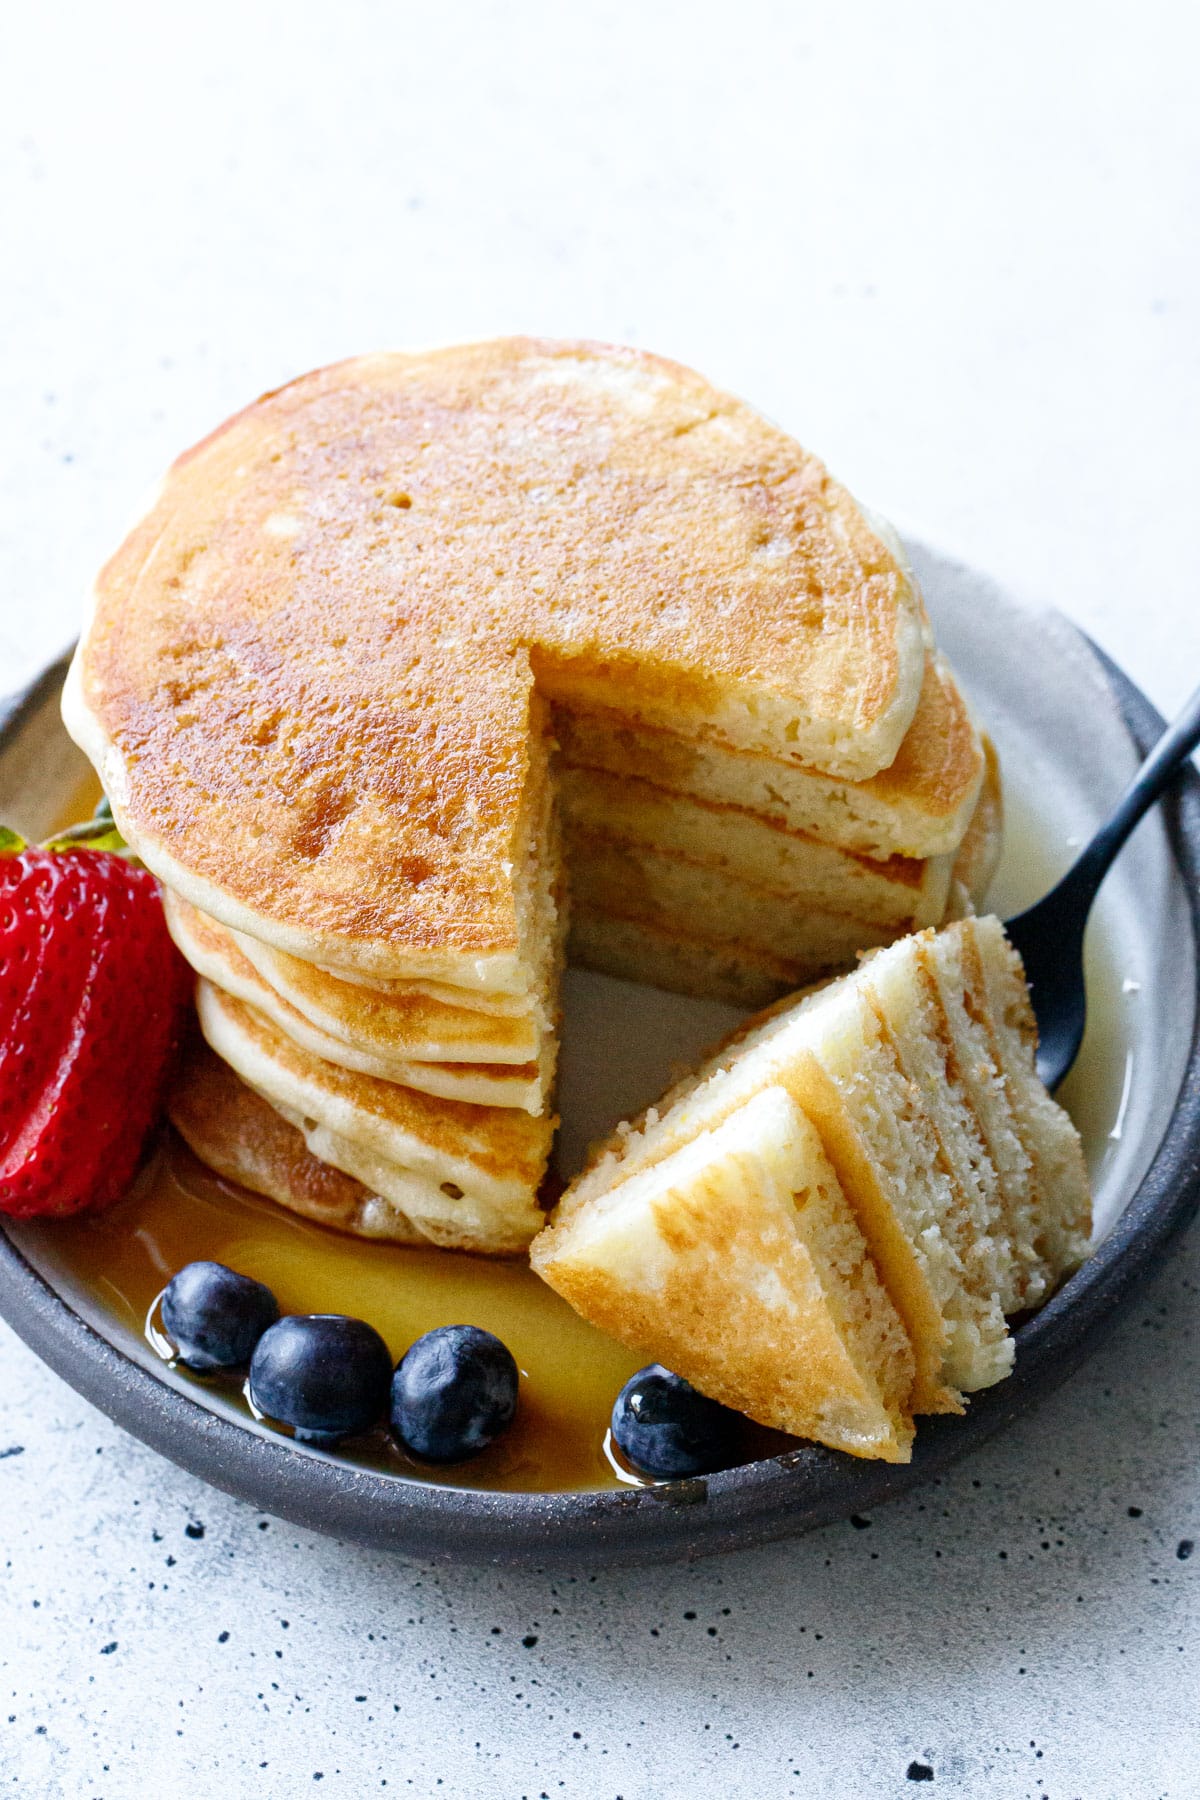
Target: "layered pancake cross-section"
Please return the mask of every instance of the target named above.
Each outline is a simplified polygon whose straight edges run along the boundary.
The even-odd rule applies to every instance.
[[[1000,1380],[1013,1365],[1008,1318],[1040,1303],[1087,1252],[1091,1220],[1087,1176],[1078,1133],[1035,1075],[1036,1034],[1020,963],[994,917],[923,932],[867,957],[858,970],[777,1008],[747,1028],[633,1126],[623,1126],[567,1191],[531,1253],[537,1271],[592,1321],[762,1421],[858,1454],[907,1456],[904,1432],[854,1444],[800,1377],[814,1360],[807,1336],[815,1319],[871,1320],[853,1353],[894,1415],[961,1410],[963,1396]],[[810,1156],[781,1148],[784,1101],[806,1119],[838,1184],[841,1249],[813,1259],[823,1290],[808,1311],[789,1310],[785,1289],[813,1182]],[[912,1350],[909,1385],[901,1394],[894,1340],[874,1286],[876,1276]],[[740,1292],[737,1330],[725,1330],[724,1295]],[[828,1215],[832,1183],[817,1181]]]
[[[572,958],[610,973],[639,975],[682,991],[753,1006],[849,966],[858,952],[953,917],[983,901],[1000,849],[999,772],[946,665],[931,655],[912,724],[893,765],[865,783],[834,779],[781,754],[737,750],[703,731],[694,737],[626,720],[614,713],[554,711],[561,765],[559,788],[572,889]]]

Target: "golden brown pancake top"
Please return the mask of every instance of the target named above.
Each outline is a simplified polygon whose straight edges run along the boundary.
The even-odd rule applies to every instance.
[[[821,464],[759,415],[681,367],[636,351],[515,338],[423,354],[365,357],[311,374],[252,404],[177,461],[153,505],[102,572],[70,722],[114,788],[118,813],[148,863],[177,883],[181,870],[235,905],[225,922],[252,929],[254,918],[289,928],[283,947],[330,964],[389,972],[391,947],[406,947],[396,972],[411,972],[413,955],[511,955],[518,943],[511,875],[529,759],[533,686],[553,694],[585,689],[652,721],[735,718],[741,743],[789,754],[778,720],[791,715],[796,759],[865,778],[893,757],[917,703],[927,629],[919,597],[895,558]]]

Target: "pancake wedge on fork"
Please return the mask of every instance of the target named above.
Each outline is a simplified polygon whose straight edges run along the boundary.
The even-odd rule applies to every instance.
[[[702,1217],[725,1178],[715,1172],[731,1140],[745,1157],[762,1156],[769,1132],[750,1107],[763,1093],[785,1093],[812,1126],[914,1350],[911,1411],[959,1411],[963,1396],[1003,1378],[1013,1363],[1007,1316],[1040,1302],[1087,1253],[1091,1221],[1087,1176],[1078,1133],[1035,1075],[1036,1032],[1021,967],[997,920],[985,917],[918,934],[866,957],[857,971],[778,1008],[747,1028],[633,1126],[622,1127],[569,1189],[531,1251],[535,1269],[583,1312],[654,1357],[673,1356],[682,1372],[697,1368],[699,1385],[716,1381],[698,1323],[721,1310],[729,1283],[767,1294],[775,1290],[743,1246],[711,1282],[682,1259]],[[632,1213],[643,1219],[621,1271],[616,1269],[607,1234]],[[689,1270],[693,1293],[683,1326],[675,1280]],[[760,1394],[747,1409],[764,1422],[777,1422],[774,1403]]]
[[[864,1239],[814,1128],[783,1087],[766,1087],[709,1130],[578,1209],[563,1212],[561,1224],[534,1242],[533,1266],[591,1322],[664,1364],[711,1396],[769,1426],[856,1454],[907,1462],[912,1439],[913,1350],[903,1325],[874,1268]]]
[[[787,434],[689,370],[647,353],[591,343],[515,338],[419,353],[365,356],[310,374],[256,401],[182,456],[102,574],[63,698],[66,724],[98,770],[127,841],[170,891],[175,934],[201,975],[209,1042],[288,1123],[305,1116],[274,1077],[286,1056],[396,1091],[467,1130],[457,1108],[526,1113],[540,1128],[487,1126],[493,1157],[514,1156],[489,1205],[513,1207],[506,1227],[470,1212],[436,1226],[445,1242],[527,1242],[549,1139],[561,972],[572,883],[578,900],[570,957],[635,979],[755,1004],[847,966],[855,953],[968,906],[972,887],[954,874],[986,793],[987,753],[969,708],[939,653],[902,546]],[[356,1154],[362,1107],[349,1134],[320,1127],[329,1162],[368,1187],[376,1174]],[[976,833],[978,886],[986,875],[988,835]],[[243,1069],[255,1033],[259,1075]]]

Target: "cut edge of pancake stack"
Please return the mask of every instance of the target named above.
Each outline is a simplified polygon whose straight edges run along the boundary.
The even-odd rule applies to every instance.
[[[571,957],[635,980],[753,1005],[848,964],[857,951],[966,910],[984,889],[999,847],[996,765],[934,643],[919,593],[900,548],[795,441],[679,365],[607,346],[509,340],[425,354],[360,358],[268,394],[185,455],[105,571],[63,698],[67,726],[97,767],[127,840],[167,887],[171,930],[200,975],[198,1011],[207,1045],[299,1139],[259,1131],[257,1187],[290,1204],[300,1145],[355,1186],[338,1192],[348,1229],[499,1253],[520,1250],[540,1224],[537,1195],[550,1150],[558,985],[567,920],[562,863],[573,891]],[[177,1103],[176,1122],[204,1160],[232,1165],[216,1110]]]
[[[621,1128],[566,1193],[531,1252],[534,1268],[590,1321],[762,1423],[860,1455],[907,1461],[914,1413],[961,1411],[964,1396],[1004,1378],[1014,1359],[1007,1318],[1040,1304],[1087,1252],[1091,1225],[1088,1179],[1078,1132],[1035,1075],[1036,1030],[1020,963],[997,920],[988,916],[917,934],[866,958],[859,969],[754,1021],[635,1124]]]
[[[615,710],[555,708],[564,835],[571,890],[570,959],[603,972],[734,1004],[756,1007],[851,965],[857,954],[981,905],[999,856],[1001,828],[1000,780],[993,747],[978,732],[947,664],[931,653],[916,715],[893,765],[864,783],[837,780],[786,757],[736,749],[706,729],[692,738],[621,715]]]

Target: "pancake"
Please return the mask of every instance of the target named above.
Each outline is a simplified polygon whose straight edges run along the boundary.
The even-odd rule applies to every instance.
[[[178,460],[146,513],[103,571],[63,696],[67,726],[97,767],[127,841],[164,883],[173,933],[196,969],[201,1028],[238,1087],[199,1067],[187,1128],[224,1168],[291,1205],[328,1208],[351,1228],[506,1254],[530,1241],[549,1147],[559,991],[572,889],[571,957],[630,979],[755,1006],[849,966],[858,953],[977,905],[999,848],[998,775],[951,672],[939,657],[903,547],[787,435],[678,364],[605,345],[513,339],[424,353],[356,358],[264,396]],[[826,1338],[861,1371],[871,1363],[830,1283],[825,1281]],[[904,1453],[904,1405],[876,1384],[876,1437]],[[775,1170],[797,1157],[809,1126],[779,1115]],[[797,1226],[797,1254],[822,1282],[815,1213]],[[242,1158],[215,1116],[222,1092],[249,1139]],[[945,1151],[968,1186],[978,1145],[964,1133]],[[1017,1170],[1023,1128],[1009,1121],[1006,1168]],[[998,1038],[989,1051],[996,1071],[1018,1066]],[[1039,1272],[1012,1264],[1032,1293]]]
[[[424,1238],[448,1248],[503,1254],[522,1251],[542,1222],[537,1193],[545,1173],[555,1121],[512,1109],[461,1103],[338,1068],[292,1042],[265,1016],[201,978],[197,990],[197,1013],[206,1042],[243,1081],[299,1131],[314,1158],[352,1177],[404,1217]]]
[[[941,658],[929,656],[917,711],[893,763],[861,784],[839,780],[772,754],[736,749],[705,730],[695,736],[630,720],[614,710],[554,707],[554,729],[563,765],[634,778],[705,802],[742,808],[790,831],[806,833],[840,849],[875,858],[937,856],[955,851],[976,805],[984,773],[984,752],[980,735],[949,668]]]
[[[167,892],[163,895],[167,922],[175,943],[198,974],[229,995],[260,1012],[300,1048],[350,1071],[369,1075],[432,1095],[484,1106],[519,1107],[536,1116],[545,1110],[553,1082],[554,1040],[546,1039],[541,1060],[521,1065],[457,1062],[416,1062],[393,1055],[353,1049],[316,1026],[264,981],[241,951],[232,933]]]
[[[600,973],[670,991],[745,1008],[761,1008],[817,978],[806,966],[736,943],[706,938],[679,927],[576,905],[571,911],[570,962]]]
[[[435,1227],[432,1233],[410,1220],[397,1205],[308,1151],[302,1132],[245,1083],[197,1036],[182,1058],[167,1099],[167,1112],[172,1124],[196,1156],[221,1177],[272,1200],[288,1210],[349,1234],[402,1244],[447,1246]],[[507,1256],[515,1253],[502,1232],[495,1242],[490,1237],[470,1244],[474,1253]]]
[[[567,826],[573,889],[569,945],[570,960],[599,972],[750,1008],[760,1008],[852,965],[862,951],[891,942],[896,929],[800,907],[790,899],[721,871],[639,845],[616,845]],[[968,916],[983,904],[1000,855],[1003,823],[998,763],[987,739],[984,782],[948,884],[946,919]]]
[[[615,844],[602,837],[570,834],[573,889],[577,895],[571,944],[573,960],[579,961],[580,921],[596,915],[644,923],[661,933],[678,933],[787,966],[792,987],[852,965],[859,950],[890,942],[896,931],[849,916],[817,910],[791,897],[712,868],[642,846]]]
[[[267,1197],[295,1213],[355,1235],[380,1237],[403,1243],[426,1243],[426,1237],[396,1208],[372,1194],[359,1182],[311,1155],[300,1131],[250,1088],[200,1040],[183,1057],[167,1099],[167,1112],[172,1124],[196,1156],[222,1178]]]
[[[579,863],[596,857],[603,841],[627,853],[640,850],[724,872],[776,897],[781,906],[852,917],[891,936],[941,921],[947,903],[953,859],[949,856],[919,860],[898,856],[883,862],[845,851],[737,807],[678,796],[635,778],[621,778],[600,772],[569,768],[562,771],[561,791],[574,893],[582,891],[578,873]]]
[[[947,905],[947,918],[964,917],[982,907],[999,863],[1003,844],[1004,809],[998,757],[991,741],[985,737],[983,743],[985,754],[984,778],[976,807],[955,858]]]
[[[255,954],[263,964],[277,970],[293,970],[300,966],[346,986],[363,988],[372,994],[395,996],[401,1000],[428,999],[459,1011],[491,1017],[520,1020],[525,1028],[532,1029],[544,1022],[536,989],[529,987],[510,993],[458,987],[448,983],[416,978],[370,976],[359,970],[326,968],[318,964],[302,964],[301,960],[239,932],[234,932],[238,942],[255,944]]]
[[[230,932],[229,937],[266,983],[316,1026],[353,1047],[420,1061],[522,1063],[538,1056],[544,1029],[535,1006],[516,1013],[486,1011],[432,996],[420,987],[397,984],[380,990],[344,980],[243,934]]]
[[[914,1374],[912,1345],[870,1259],[865,1241],[815,1130],[790,1095],[778,1087],[764,1089],[715,1128],[541,1233],[532,1249],[535,1270],[593,1324],[759,1422],[855,1455],[909,1461],[914,1427],[909,1409]]]
[[[125,837],[166,884],[221,923],[325,969],[515,994],[528,990],[535,931],[520,899],[550,878],[537,845],[548,738],[543,701],[612,708],[641,723],[719,735],[724,743],[861,783],[893,763],[918,710],[931,634],[909,572],[820,463],[750,409],[681,367],[633,350],[517,339],[420,354],[365,357],[307,376],[250,406],[175,463],[152,507],[105,568],[63,701],[68,727],[98,768]]]
[[[699,1071],[597,1150],[588,1168],[566,1191],[554,1218],[557,1227],[723,1122],[765,1088],[784,1087],[814,1125],[915,1349],[914,1411],[959,1411],[963,1395],[1002,1378],[1013,1362],[1005,1316],[1038,1301],[1088,1252],[1090,1200],[1079,1134],[1035,1076],[1036,1030],[1019,961],[997,920],[985,917],[918,934],[868,956],[858,970],[752,1021]]]

